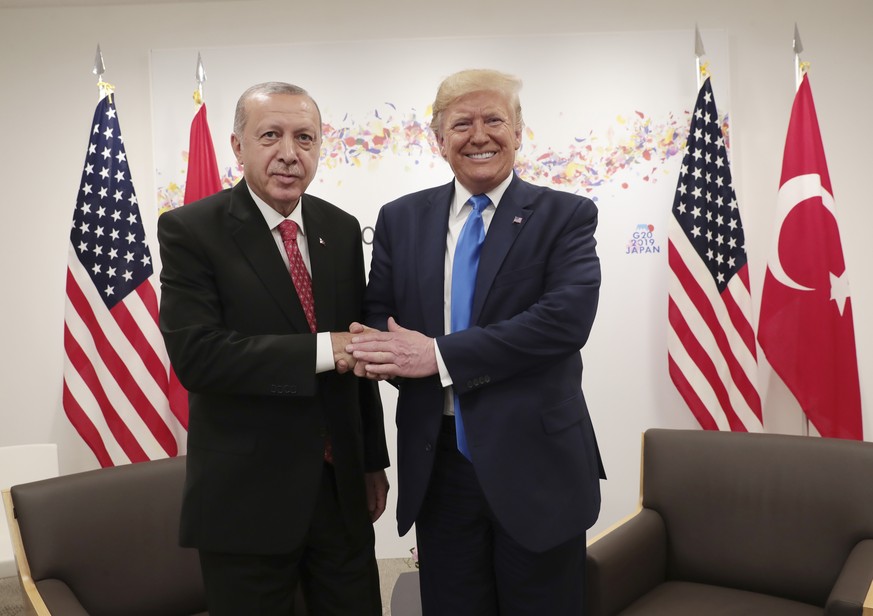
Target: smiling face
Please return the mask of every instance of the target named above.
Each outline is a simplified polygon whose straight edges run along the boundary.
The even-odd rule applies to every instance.
[[[509,95],[496,91],[474,91],[460,96],[451,102],[440,115],[440,125],[437,137],[441,155],[447,160],[459,182],[474,194],[484,193],[494,188],[509,176],[514,165],[515,155],[521,144],[521,127],[516,117]]]
[[[283,216],[289,215],[316,174],[321,144],[321,127],[319,113],[312,99],[305,95],[275,94],[270,95],[256,94],[245,102],[246,118],[241,135],[231,134],[231,144],[237,160],[242,167],[245,179],[252,191]]]

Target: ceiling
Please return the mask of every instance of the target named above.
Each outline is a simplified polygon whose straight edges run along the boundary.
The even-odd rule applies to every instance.
[[[136,4],[145,5],[200,2],[212,2],[217,0],[0,0],[0,9],[7,8],[26,8],[49,7],[74,7],[107,6],[134,5]]]

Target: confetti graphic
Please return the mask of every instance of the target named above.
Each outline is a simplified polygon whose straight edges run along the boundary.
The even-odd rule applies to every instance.
[[[624,189],[637,182],[655,183],[673,170],[669,163],[684,150],[688,129],[688,111],[679,118],[671,114],[665,119],[657,119],[635,110],[629,114],[617,116],[610,128],[601,132],[590,131],[572,136],[567,144],[549,145],[537,142],[534,127],[525,127],[515,167],[520,177],[535,184],[550,185],[566,191],[588,194],[609,183],[618,181]],[[357,168],[367,171],[378,171],[379,163],[388,158],[406,159],[410,168],[444,166],[430,128],[430,108],[422,114],[414,110],[402,112],[389,102],[365,117],[357,118],[347,114],[338,122],[325,121],[318,182],[330,182],[330,171],[342,168]],[[161,212],[181,206],[185,187],[177,182],[158,187],[158,205]],[[242,169],[235,164],[222,169],[222,187],[231,187],[242,175]],[[184,178],[188,152],[182,152],[183,164],[179,176]]]

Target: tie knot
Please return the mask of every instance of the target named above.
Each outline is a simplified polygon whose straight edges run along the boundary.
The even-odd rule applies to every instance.
[[[490,198],[485,194],[479,194],[471,196],[467,203],[471,204],[476,212],[481,213],[491,202]]]
[[[288,220],[283,220],[278,227],[283,241],[296,241],[298,226],[294,221]]]

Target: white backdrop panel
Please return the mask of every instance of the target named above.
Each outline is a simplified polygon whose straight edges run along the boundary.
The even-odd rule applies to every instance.
[[[603,511],[594,533],[634,510],[638,496],[640,433],[648,427],[695,427],[694,421],[670,382],[666,366],[667,250],[666,226],[696,90],[692,30],[546,36],[345,41],[277,46],[163,49],[151,50],[152,102],[156,180],[160,209],[182,204],[196,62],[199,51],[208,75],[204,93],[220,168],[228,187],[239,175],[229,144],[235,103],[245,87],[274,79],[306,87],[318,102],[325,122],[325,140],[319,172],[309,191],[356,214],[363,227],[373,227],[380,205],[403,194],[449,181],[452,173],[433,148],[429,130],[430,104],[441,79],[460,69],[486,67],[513,73],[525,81],[521,97],[526,128],[516,170],[526,180],[589,196],[599,204],[598,250],[604,271],[601,302],[593,333],[583,352],[586,368],[583,383],[609,478],[603,485]],[[727,32],[702,30],[719,110],[723,115],[729,108]],[[393,514],[396,494],[391,495],[388,512],[377,525],[378,557],[407,557],[415,537],[397,538]],[[395,394],[392,388],[382,385],[388,436],[393,451]]]

